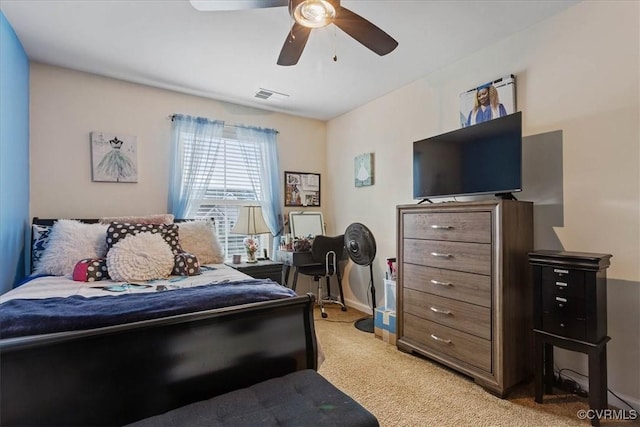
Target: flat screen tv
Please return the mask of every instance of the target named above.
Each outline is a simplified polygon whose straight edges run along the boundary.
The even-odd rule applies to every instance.
[[[494,194],[504,198],[513,198],[511,193],[522,191],[522,122],[521,111],[506,116],[414,142],[413,147],[413,199],[431,200],[430,198],[464,196],[486,194]]]

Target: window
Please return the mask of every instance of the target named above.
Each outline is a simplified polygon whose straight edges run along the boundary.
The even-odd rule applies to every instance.
[[[240,206],[246,205],[248,201],[259,201],[262,195],[260,179],[263,164],[262,151],[256,141],[242,141],[236,137],[235,127],[225,125],[222,137],[203,137],[199,135],[197,143],[195,134],[183,133],[184,149],[183,165],[185,176],[191,176],[193,171],[188,169],[193,164],[191,156],[210,156],[214,153],[210,166],[208,181],[202,196],[191,203],[187,213],[188,218],[214,218],[218,237],[228,259],[234,254],[245,254],[243,241],[246,236],[230,233],[238,216]],[[268,236],[261,236],[260,248],[268,248]],[[192,179],[207,180],[202,174],[195,173]],[[206,152],[201,148],[208,146]]]

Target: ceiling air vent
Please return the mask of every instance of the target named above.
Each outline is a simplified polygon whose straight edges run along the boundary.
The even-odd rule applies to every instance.
[[[287,99],[289,95],[281,93],[268,89],[260,88],[258,92],[255,93],[254,97],[259,99],[275,101],[281,101]]]

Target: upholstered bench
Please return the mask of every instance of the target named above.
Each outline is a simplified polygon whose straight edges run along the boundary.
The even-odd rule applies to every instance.
[[[282,377],[270,379],[246,388],[237,390],[206,400],[187,405],[168,412],[132,423],[128,427],[224,426],[379,426],[377,419],[357,402],[331,384],[314,370],[300,370]]]

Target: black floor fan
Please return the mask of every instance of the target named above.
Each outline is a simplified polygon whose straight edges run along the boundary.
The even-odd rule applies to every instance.
[[[360,319],[355,322],[355,327],[362,331],[372,333],[374,332],[374,320],[376,304],[375,289],[373,278],[373,268],[372,264],[376,254],[376,243],[372,233],[366,226],[360,223],[353,223],[347,227],[344,235],[347,252],[351,260],[358,265],[369,266],[370,274],[370,286],[372,301],[372,317],[367,317]]]

